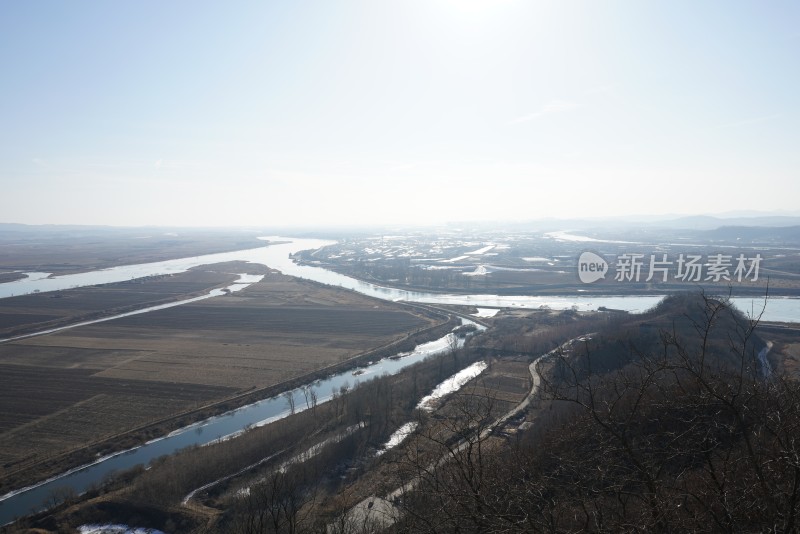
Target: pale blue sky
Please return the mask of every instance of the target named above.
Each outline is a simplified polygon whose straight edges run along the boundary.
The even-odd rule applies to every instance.
[[[713,213],[737,210],[797,210],[800,192],[800,2],[430,0],[364,1],[5,1],[0,3],[0,222],[136,225],[242,225],[427,222],[645,213]]]

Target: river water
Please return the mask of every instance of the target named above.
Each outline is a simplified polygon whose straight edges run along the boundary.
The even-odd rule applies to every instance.
[[[492,307],[538,308],[544,306],[556,309],[594,310],[601,306],[637,312],[653,307],[662,297],[657,296],[557,297],[478,295],[455,295],[412,291],[383,287],[361,281],[318,267],[295,264],[288,256],[301,250],[315,249],[333,243],[325,240],[270,237],[262,239],[291,242],[253,249],[145,264],[119,267],[91,272],[48,278],[45,273],[35,273],[27,279],[0,284],[0,298],[39,291],[44,292],[126,280],[151,275],[178,273],[200,265],[238,260],[267,265],[286,274],[354,290],[360,293],[387,300],[420,302],[434,304],[457,304]],[[289,415],[287,400],[279,395],[187,427],[137,448],[107,457],[32,487],[10,493],[0,498],[0,525],[40,508],[55,489],[67,487],[81,493],[111,472],[132,467],[192,445],[203,445],[222,438],[233,436],[250,426],[259,425]],[[355,378],[351,372],[344,372],[307,386],[315,389],[320,403],[330,399],[332,391],[358,379],[385,373],[394,373],[430,355],[448,350],[448,336],[422,345],[400,359],[384,359],[363,369],[364,373]],[[769,301],[763,320],[800,321],[800,298],[777,298]],[[759,310],[763,303],[757,300],[737,298],[732,300],[744,311]],[[305,398],[301,389],[292,391],[296,407],[305,408]]]
[[[417,302],[431,304],[455,304],[487,307],[532,308],[549,307],[553,309],[566,309],[574,307],[582,311],[594,310],[601,307],[637,312],[645,311],[659,302],[663,296],[527,296],[516,296],[485,294],[453,294],[412,291],[385,287],[365,282],[318,267],[295,264],[289,255],[304,250],[315,249],[335,243],[329,240],[288,238],[277,236],[268,236],[260,239],[280,243],[265,247],[137,265],[121,266],[97,271],[47,278],[45,273],[33,273],[31,278],[0,284],[0,298],[39,291],[44,292],[83,286],[123,281],[150,275],[180,273],[196,266],[237,260],[266,265],[279,270],[286,274],[354,290],[360,293],[386,300]],[[800,298],[772,297],[769,301],[762,320],[793,322],[800,321]],[[745,313],[757,314],[763,306],[763,300],[748,298],[732,298],[733,302]],[[721,286],[720,290],[724,293],[726,288]]]
[[[252,249],[184,258],[144,264],[126,265],[94,271],[59,276],[50,278],[48,273],[35,272],[27,273],[27,278],[0,284],[0,298],[31,293],[36,291],[48,292],[92,285],[120,282],[148,276],[180,273],[196,266],[240,260],[253,261],[259,251],[265,251],[264,247]]]
[[[10,338],[0,339],[0,343],[8,342],[62,331],[79,327],[150,312],[169,308],[203,300],[210,298],[240,291],[261,280],[265,275],[251,275],[243,272],[239,277],[232,285],[219,289],[214,289],[203,295],[186,299],[143,308],[132,311],[106,317],[90,320],[80,322],[27,334],[16,336]]]
[[[257,427],[287,416],[290,412],[288,402],[284,395],[278,395],[186,427],[137,448],[98,459],[95,463],[77,469],[29,488],[25,488],[0,497],[0,525],[6,524],[15,518],[43,508],[43,502],[58,488],[70,488],[79,493],[86,491],[92,485],[98,483],[110,473],[147,463],[161,456],[174,453],[188,446],[208,444],[220,439],[232,438],[248,427]],[[385,358],[359,369],[360,373],[356,377],[351,370],[336,374],[309,384],[305,387],[315,390],[319,404],[331,399],[333,391],[385,373],[393,374],[429,356],[449,351],[451,333],[441,338],[418,346],[413,351],[401,354],[399,358]],[[306,408],[306,398],[302,389],[291,390],[296,412]]]

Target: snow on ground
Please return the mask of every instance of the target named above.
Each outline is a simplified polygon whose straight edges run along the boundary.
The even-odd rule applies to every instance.
[[[498,308],[477,308],[478,312],[470,315],[477,317],[482,317],[486,318],[493,317],[500,311]]]
[[[461,269],[462,267],[454,265],[423,265],[420,269],[427,270],[454,270]]]
[[[536,272],[541,272],[544,270],[535,267],[523,268],[519,268],[500,266],[489,264],[483,264],[476,267],[475,271],[469,272],[462,272],[461,274],[465,276],[483,276],[498,271],[521,272],[531,273]],[[566,271],[551,271],[549,272],[562,273]]]
[[[617,240],[598,239],[586,236],[573,234],[569,233],[569,231],[557,231],[545,233],[544,235],[559,241],[576,242],[610,243],[625,244],[640,244],[636,242]]]
[[[472,272],[466,272],[462,273],[462,275],[467,276],[484,276],[486,275],[490,272],[485,265],[480,265]]]
[[[385,443],[381,449],[377,451],[376,455],[379,456],[403,442],[406,438],[416,430],[418,423],[413,421],[403,425],[390,436],[389,440]]]
[[[283,452],[283,449],[270,455],[232,474],[228,475],[209,483],[195,489],[186,495],[182,501],[182,505],[186,506],[190,500],[192,500],[197,493],[204,491],[216,485],[221,482],[228,480],[261,465],[262,464],[267,462]],[[249,488],[245,488],[249,492]]]
[[[355,432],[366,427],[366,422],[361,422],[346,428],[343,432],[327,439],[311,447],[305,451],[286,461],[277,469],[281,471],[286,471],[291,465],[302,463],[312,458],[317,455],[328,445],[332,443],[338,443]]]
[[[276,470],[284,472],[293,465],[302,463],[312,458],[317,455],[328,445],[332,443],[338,443],[355,432],[366,427],[366,422],[361,422],[346,428],[342,433],[338,434],[312,446],[305,451],[282,463]],[[227,476],[205,485],[192,491],[184,498],[183,503],[185,505],[193,498],[196,493],[203,491],[223,481],[234,477],[271,459],[279,453],[276,453],[231,475]],[[249,496],[251,485],[238,489],[237,494],[241,496]],[[266,478],[261,478],[259,482],[264,481]]]
[[[440,260],[440,262],[445,263],[454,263],[465,260],[469,258],[470,257],[466,255],[462,255],[451,259],[448,259]]]
[[[88,524],[90,525],[83,525],[78,528],[79,534],[165,534],[161,531],[156,529],[146,528],[129,527],[125,525],[116,524],[98,525]]]
[[[524,272],[542,272],[543,269],[532,267],[521,268],[509,267],[494,265],[487,265],[486,267],[492,271],[501,271]]]
[[[456,391],[465,385],[469,381],[478,376],[487,368],[487,364],[483,361],[479,361],[462,370],[445,380],[436,387],[431,394],[423,398],[419,403],[417,408],[428,411],[432,411],[434,402]]]
[[[495,247],[495,246],[496,245],[492,244],[471,252],[465,253],[468,255],[480,255],[484,254]]]
[[[764,378],[769,378],[772,373],[772,368],[767,358],[768,353],[772,347],[773,343],[770,341],[758,354],[758,359],[761,365],[762,374]]]

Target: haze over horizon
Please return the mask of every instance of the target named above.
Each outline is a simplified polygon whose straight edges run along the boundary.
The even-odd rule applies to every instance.
[[[208,2],[7,2],[0,5],[0,117],[0,180],[4,188],[0,222],[132,226],[230,226],[383,224],[669,214],[707,214],[749,211],[797,213],[799,155],[800,5],[794,2],[692,2],[460,0],[260,2],[247,0],[223,4]]]

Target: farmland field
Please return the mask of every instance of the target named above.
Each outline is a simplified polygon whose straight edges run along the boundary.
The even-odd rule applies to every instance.
[[[37,331],[104,315],[110,315],[206,293],[212,288],[230,284],[237,279],[236,272],[251,271],[267,272],[262,268],[241,262],[232,262],[215,266],[195,268],[181,274],[154,276],[122,282],[51,292],[22,295],[0,299],[0,338],[12,336],[30,331]]]
[[[433,325],[433,320],[394,304],[272,273],[258,283],[238,293],[138,315],[80,327],[56,333],[0,344],[0,489],[32,482],[43,474],[36,465],[131,430],[251,391],[291,380],[400,339],[408,333]],[[136,300],[133,296],[102,297],[103,288],[86,288],[59,299],[33,294],[27,303],[42,302],[47,311],[32,305],[28,308],[30,315],[65,315],[64,301],[83,314],[80,294],[112,306]]]
[[[5,225],[0,225],[0,244],[4,253],[0,259],[0,283],[18,278],[18,273],[6,271],[31,271],[52,272],[60,275],[94,270],[117,266],[152,262],[264,246],[265,242],[245,233],[216,230],[182,230],[178,233],[155,228],[66,228],[20,227],[15,230]]]

